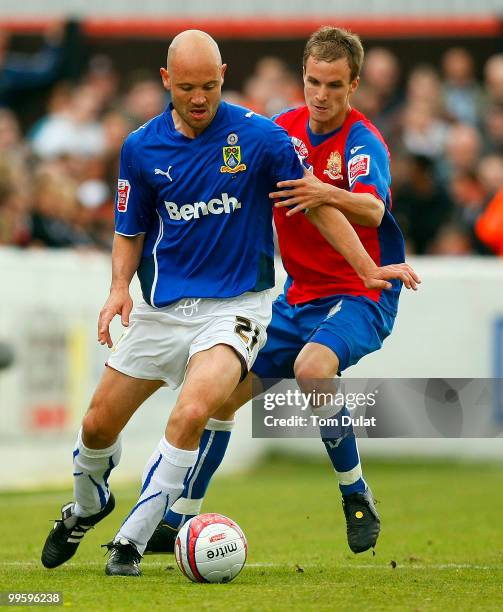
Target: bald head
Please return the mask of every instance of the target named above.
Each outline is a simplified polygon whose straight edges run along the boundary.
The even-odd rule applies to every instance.
[[[168,49],[167,60],[168,71],[172,69],[173,64],[186,61],[190,58],[191,61],[199,62],[203,59],[213,61],[220,67],[222,64],[221,54],[217,44],[213,38],[205,32],[198,30],[187,30],[178,34],[172,41]]]
[[[220,52],[216,43],[207,33],[197,30],[187,30],[177,35],[173,40],[168,51],[166,68],[161,68],[160,72],[164,87],[170,91],[173,108],[172,113],[176,129],[180,131],[189,137],[195,137],[211,123],[217,111],[221,101],[221,91],[226,65],[222,63]]]

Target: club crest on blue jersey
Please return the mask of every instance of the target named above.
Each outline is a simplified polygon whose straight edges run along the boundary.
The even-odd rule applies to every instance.
[[[241,146],[226,146],[222,148],[223,152],[224,165],[220,167],[220,172],[225,173],[229,173],[233,174],[241,171],[245,171],[248,167],[243,163],[241,163]]]
[[[341,171],[342,167],[342,159],[340,153],[337,151],[331,153],[327,161],[327,166],[323,173],[323,174],[328,175],[330,179],[335,180],[339,180],[343,178]]]

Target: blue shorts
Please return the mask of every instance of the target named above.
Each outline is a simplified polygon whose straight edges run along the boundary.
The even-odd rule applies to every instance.
[[[273,305],[271,322],[267,329],[267,342],[260,352],[251,370],[261,378],[294,378],[294,363],[300,351],[306,343],[313,342],[325,345],[338,356],[340,372],[357,363],[364,356],[381,348],[383,341],[392,331],[395,315],[387,312],[374,302],[365,297],[341,295],[318,299],[304,304],[289,305],[283,293],[276,300]]]

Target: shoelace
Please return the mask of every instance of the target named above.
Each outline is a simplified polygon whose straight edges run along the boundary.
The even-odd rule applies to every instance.
[[[182,310],[183,314],[188,317],[192,316],[193,314],[198,312],[199,308],[199,303],[201,302],[201,298],[187,298],[184,302],[179,304],[175,307],[175,311]]]
[[[122,544],[119,542],[109,542],[100,546],[103,548],[107,548],[106,555],[109,551],[111,555],[114,555],[115,559],[118,563],[128,563],[133,559],[136,563],[140,562],[142,556],[137,550],[134,545],[130,544]]]

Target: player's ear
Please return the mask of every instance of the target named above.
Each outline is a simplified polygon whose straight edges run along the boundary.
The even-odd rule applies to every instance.
[[[350,84],[350,88],[349,93],[350,95],[354,93],[359,85],[360,81],[360,77],[358,75]]]
[[[221,71],[221,75],[222,81],[222,83],[224,79],[224,75],[225,73],[227,68],[227,64],[222,64]]]
[[[162,67],[161,66],[160,71],[161,78],[164,88],[167,90],[171,89],[171,85],[170,81],[169,74],[166,68]]]

